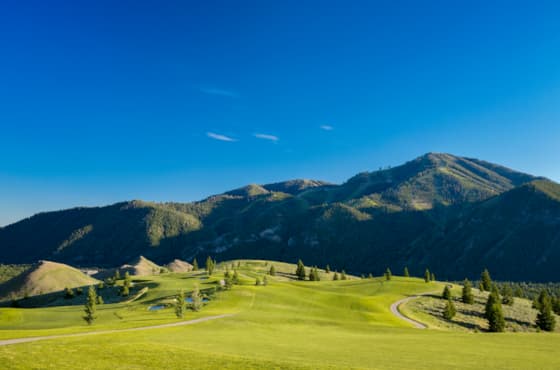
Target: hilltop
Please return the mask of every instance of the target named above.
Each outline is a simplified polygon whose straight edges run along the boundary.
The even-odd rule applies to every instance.
[[[83,273],[79,270],[70,266],[64,264],[47,261],[40,261],[32,266],[27,270],[12,279],[0,284],[0,300],[5,299],[28,297],[60,291],[66,288],[75,288],[97,284],[99,281]]]
[[[554,182],[480,160],[441,153],[428,153],[402,165],[359,174],[339,185],[313,180],[294,180],[270,184],[254,184],[191,203],[154,203],[139,201],[124,202],[104,207],[80,208],[40,214],[0,229],[0,263],[28,263],[45,258],[85,266],[116,267],[142,255],[162,265],[176,257],[191,262],[196,256],[200,264],[209,255],[216,259],[255,258],[283,260],[293,262],[300,258],[318,265],[328,264],[357,274],[383,271],[388,265],[398,270],[406,266],[419,275],[427,266],[447,279],[474,278],[482,268],[489,267],[500,280],[558,280],[553,260],[560,256],[560,186]]]

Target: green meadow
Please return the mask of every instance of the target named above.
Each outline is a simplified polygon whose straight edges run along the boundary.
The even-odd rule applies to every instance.
[[[134,279],[135,291],[148,287],[147,293],[133,301],[98,306],[98,318],[91,327],[82,320],[82,305],[35,308],[0,308],[0,339],[16,338],[132,328],[178,322],[172,307],[154,311],[148,310],[151,306],[170,303],[179,289],[190,292],[196,283],[203,291],[218,286],[226,267],[239,264],[241,284],[209,295],[209,300],[200,312],[188,311],[183,320],[226,314],[232,316],[185,326],[51,339],[34,342],[0,346],[0,362],[5,369],[75,369],[207,369],[219,368],[264,369],[372,368],[378,369],[560,369],[560,360],[555,353],[560,344],[560,335],[556,333],[502,333],[468,332],[442,328],[423,330],[417,329],[390,313],[390,304],[409,295],[442,290],[444,284],[435,282],[425,283],[423,279],[394,277],[389,282],[382,278],[332,281],[332,274],[320,273],[321,282],[293,281],[294,265],[262,261],[233,261],[220,264],[211,277],[202,272],[153,276]],[[268,276],[268,286],[255,286],[255,278],[264,276],[273,263],[278,274],[274,277]]]

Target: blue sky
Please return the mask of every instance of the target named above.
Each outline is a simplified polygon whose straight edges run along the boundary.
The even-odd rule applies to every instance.
[[[175,1],[44,2],[7,2],[0,15],[0,226],[38,212],[82,205],[101,205],[127,199],[190,201],[250,183],[264,183],[294,178],[311,178],[341,182],[358,172],[401,163],[431,150],[480,158],[560,181],[560,40],[559,3],[555,1],[392,1]]]

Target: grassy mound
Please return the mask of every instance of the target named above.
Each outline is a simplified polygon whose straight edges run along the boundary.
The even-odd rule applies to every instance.
[[[174,260],[165,266],[170,272],[174,272],[179,273],[189,272],[193,270],[193,266],[189,263],[178,259],[174,259]]]
[[[0,299],[4,300],[24,297],[29,295],[29,297],[64,290],[65,287],[72,288],[80,287],[99,283],[99,281],[70,266],[64,264],[47,261],[40,261],[21,274],[6,282],[0,285]]]
[[[141,276],[157,275],[162,271],[162,267],[142,256],[138,257],[129,263],[121,266],[119,270],[123,273],[128,272],[130,275]]]

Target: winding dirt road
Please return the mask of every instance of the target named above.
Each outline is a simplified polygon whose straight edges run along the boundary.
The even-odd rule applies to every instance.
[[[394,315],[399,318],[414,325],[417,329],[426,329],[427,327],[426,325],[418,321],[412,319],[402,314],[399,310],[400,305],[418,297],[431,294],[435,292],[429,292],[412,296],[399,300],[390,305],[390,309],[393,314]]]
[[[0,346],[22,343],[39,341],[44,340],[62,338],[66,338],[87,336],[96,335],[116,333],[129,332],[153,329],[175,327],[195,324],[207,321],[233,316],[235,314],[223,314],[185,321],[176,322],[172,323],[125,329],[119,329],[99,331],[80,333],[45,336],[0,340]]]

